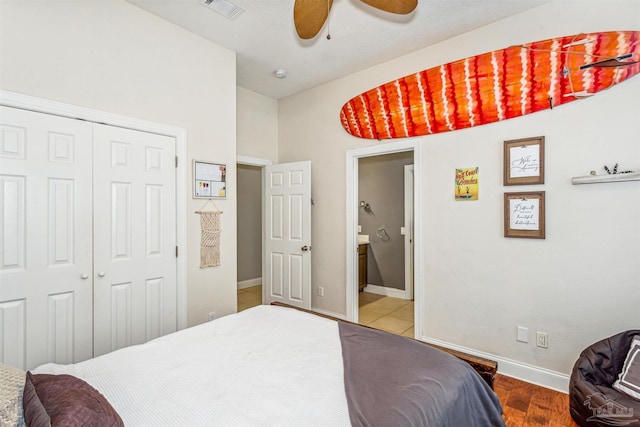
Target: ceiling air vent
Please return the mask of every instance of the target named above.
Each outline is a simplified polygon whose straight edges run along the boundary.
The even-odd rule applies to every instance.
[[[202,0],[201,4],[228,18],[232,20],[236,18],[245,11],[244,9],[238,6],[227,0]]]

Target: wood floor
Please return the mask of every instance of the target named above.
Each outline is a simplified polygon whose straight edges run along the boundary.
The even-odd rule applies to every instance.
[[[238,289],[237,294],[237,311],[239,312],[252,307],[262,304],[262,288],[261,284],[256,286],[248,287],[249,288]]]
[[[569,414],[569,402],[568,395],[502,375],[498,374],[495,381],[494,388],[501,402],[504,412],[503,417],[508,427],[579,427],[572,420]],[[360,323],[390,332],[413,337],[413,302],[399,299],[364,293],[360,293]],[[249,288],[238,290],[238,312],[243,310],[261,304],[261,285]]]
[[[567,394],[541,387],[502,375],[498,374],[494,384],[494,389],[500,400],[503,407],[503,417],[508,427],[531,427],[536,426],[561,427],[579,427],[569,416],[569,399]]]

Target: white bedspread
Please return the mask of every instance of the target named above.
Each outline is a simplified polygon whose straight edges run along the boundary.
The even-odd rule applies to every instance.
[[[338,327],[336,322],[294,310],[270,306],[259,306],[254,308],[153,340],[145,344],[130,347],[73,365],[46,364],[37,368],[33,373],[66,373],[82,378],[102,393],[118,412],[127,426],[350,426],[343,379],[343,366]]]

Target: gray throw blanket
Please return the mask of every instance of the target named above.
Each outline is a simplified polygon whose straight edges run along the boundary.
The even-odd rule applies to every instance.
[[[339,321],[339,330],[342,347],[345,387],[352,426],[402,426],[457,427],[504,426],[501,406],[497,396],[473,369],[470,365],[442,351],[408,338]]]

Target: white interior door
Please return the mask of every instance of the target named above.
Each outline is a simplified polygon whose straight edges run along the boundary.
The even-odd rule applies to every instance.
[[[31,369],[44,362],[71,363],[82,361],[92,356],[92,173],[92,125],[87,122],[5,107],[0,107],[0,281],[0,361],[23,369]]]
[[[177,330],[176,304],[176,221],[175,182],[175,142],[174,138],[104,125],[94,125],[94,295],[94,356],[100,355],[127,346],[140,343]]]
[[[310,310],[311,303],[311,161],[298,162],[265,166],[264,193],[264,217],[265,251],[263,283],[264,287],[264,301],[267,305],[275,300]]]

